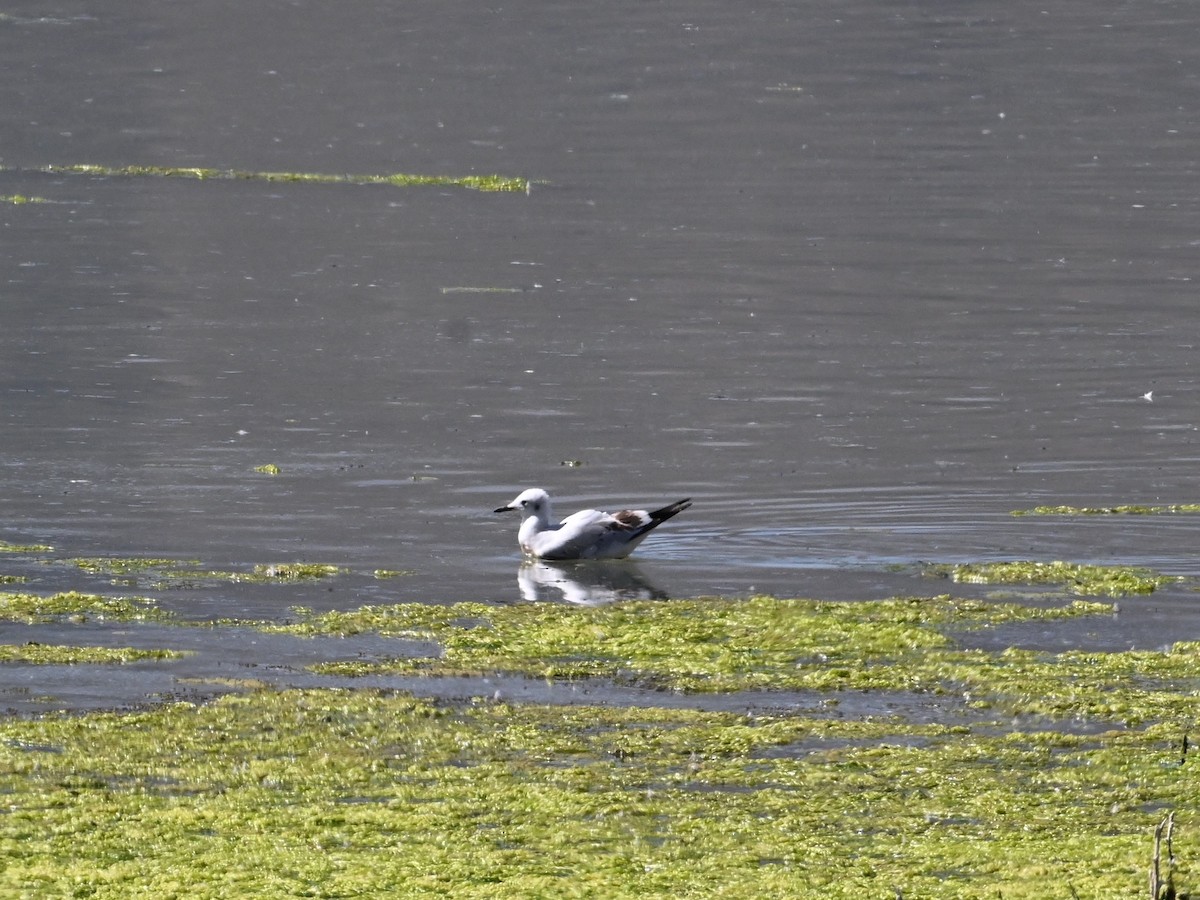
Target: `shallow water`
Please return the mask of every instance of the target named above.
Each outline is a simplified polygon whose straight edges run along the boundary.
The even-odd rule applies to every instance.
[[[350,607],[366,602],[555,599],[577,589],[520,569],[513,522],[488,512],[526,486],[546,486],[564,514],[581,505],[659,504],[690,495],[696,505],[645,542],[634,565],[582,579],[582,594],[874,596],[940,590],[917,574],[917,562],[1028,558],[1136,564],[1197,576],[1195,517],[1013,518],[1010,511],[1039,506],[1194,502],[1197,448],[1195,280],[1200,232],[1195,155],[1196,11],[1185,2],[1056,10],[1032,3],[876,4],[625,3],[488,10],[452,2],[339,6],[306,3],[62,5],[55,14],[18,2],[0,22],[0,193],[53,201],[0,206],[1,540],[51,543],[61,556],[171,556],[222,568],[300,559],[411,575],[306,586],[175,592],[163,600],[187,615],[282,617],[289,606]],[[84,163],[329,173],[506,174],[533,179],[528,195],[464,190],[46,174],[38,167]],[[1175,637],[1200,638],[1194,591],[1183,587],[1157,597]],[[0,561],[39,589],[85,585],[57,568]],[[1131,641],[1156,641],[1162,627],[1122,616]]]

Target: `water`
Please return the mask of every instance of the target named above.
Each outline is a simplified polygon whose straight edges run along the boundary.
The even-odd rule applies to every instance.
[[[743,594],[866,598],[944,589],[919,575],[919,562],[1027,558],[1133,564],[1199,576],[1194,518],[1015,519],[1009,512],[1042,504],[1165,504],[1197,500],[1197,194],[1195,9],[1185,2],[1055,9],[1032,3],[682,3],[550,4],[489,10],[455,2],[339,5],[266,1],[253,4],[61,4],[50,18],[38,4],[12,3],[0,25],[0,191],[54,201],[0,206],[0,454],[1,540],[52,543],[58,555],[193,558],[214,569],[302,559],[344,566],[361,576],[313,586],[176,591],[162,599],[181,614],[282,617],[293,603],[332,609],[403,600],[512,602],[524,597]],[[528,485],[551,489],[561,513],[583,505],[654,505],[691,495],[696,505],[646,541],[632,566],[569,584],[520,569],[513,522],[489,512]],[[464,190],[43,174],[38,167],[82,163],[330,173],[505,174],[533,179],[528,195]],[[1187,586],[1126,605],[1121,621],[1132,644],[1200,636],[1194,593]],[[72,569],[15,564],[37,590],[90,584]],[[412,573],[382,582],[363,575],[379,567]]]

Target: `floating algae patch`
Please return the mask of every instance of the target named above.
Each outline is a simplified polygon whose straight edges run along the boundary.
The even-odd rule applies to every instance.
[[[183,560],[159,558],[81,557],[58,561],[75,567],[92,574],[112,576],[114,583],[134,587],[143,581],[155,589],[179,588],[224,582],[265,584],[294,582],[325,578],[343,574],[349,570],[330,564],[305,562],[257,564],[249,571],[202,569],[199,560]]]
[[[972,703],[1009,712],[1074,715],[1078,713],[1152,715],[1127,703],[1119,707],[1105,685],[1095,681],[1107,673],[1082,666],[1083,687],[1063,689],[1057,657],[1036,657],[1019,672],[1003,654],[965,649],[951,636],[999,624],[1113,615],[1111,604],[1079,601],[1056,607],[1034,607],[941,597],[854,602],[760,599],[636,602],[584,609],[551,604],[511,606],[402,604],[319,614],[297,609],[298,621],[263,628],[297,634],[350,634],[370,632],[438,643],[440,657],[345,660],[318,664],[313,670],[330,675],[414,674],[484,676],[499,673],[563,680],[600,679],[684,692],[880,690],[913,693],[970,695]],[[1185,654],[1174,661],[1193,674]]]
[[[644,708],[514,706],[488,703],[447,706],[374,691],[257,691],[199,706],[178,703],[147,712],[0,720],[1,894],[16,896],[188,896],[604,897],[608,898],[925,897],[1143,896],[1154,826],[1166,810],[1176,810],[1173,881],[1182,892],[1194,881],[1200,783],[1180,756],[1180,733],[1159,727],[1081,737],[1052,733],[998,733],[956,728]]]
[[[26,555],[52,552],[54,548],[52,546],[40,544],[16,544],[5,541],[0,541],[0,553],[9,553]]]
[[[440,288],[440,293],[445,294],[497,294],[520,293],[526,292],[525,288],[514,287],[482,286],[450,286]]]
[[[1160,515],[1200,513],[1200,504],[1174,504],[1157,506],[1135,505],[1122,505],[1107,507],[1041,506],[1029,509],[1011,511],[1012,516],[1091,516],[1114,515]]]
[[[1181,643],[1165,650],[1122,653],[1050,653],[1014,648],[998,651],[968,648],[955,638],[996,625],[1113,615],[1111,604],[1083,601],[1047,608],[937,597],[839,603],[775,599],[637,602],[587,609],[550,605],[497,607],[463,603],[445,607],[406,604],[316,615],[299,609],[299,620],[288,625],[261,625],[268,631],[302,634],[354,634],[368,631],[436,643],[442,649],[439,657],[338,660],[311,666],[319,674],[350,677],[386,674],[487,677],[498,674],[562,680],[602,680],[679,692],[795,691],[824,692],[834,704],[842,691],[876,691],[905,696],[954,697],[977,712],[1072,722],[1071,728],[1163,722],[1186,728],[1200,716],[1200,653],[1193,644]]]
[[[1092,565],[1064,562],[1006,561],[998,562],[955,564],[932,564],[925,567],[925,574],[962,583],[1008,585],[1059,585],[1073,594],[1116,596],[1150,593],[1165,584],[1183,582],[1183,577],[1163,575],[1142,567]]]
[[[172,660],[183,658],[186,654],[182,652],[162,649],[116,648],[107,647],[52,645],[31,642],[18,645],[0,645],[0,662],[17,662],[27,664],[52,665],[101,664],[123,664],[135,662]]]
[[[49,165],[41,167],[38,171],[62,175],[94,175],[112,177],[169,177],[205,180],[251,180],[256,181],[322,184],[386,185],[399,187],[422,186],[455,186],[490,192],[528,192],[530,183],[528,179],[495,175],[473,176],[435,176],[398,173],[366,175],[289,172],[268,172],[196,167],[143,166],[138,165],[114,166],[76,164],[72,165]]]
[[[199,565],[198,561],[182,561],[174,559],[134,557],[130,558],[108,557],[80,557],[68,559],[69,564],[90,573],[117,576],[125,576],[169,568],[192,565]]]
[[[294,581],[316,579],[328,577],[343,573],[345,570],[334,565],[311,563],[286,563],[284,564],[275,564],[255,565],[253,574],[268,580],[277,580]]]
[[[0,621],[15,621],[29,624],[59,621],[86,622],[91,621],[163,621],[173,618],[172,614],[159,608],[151,598],[113,597],[72,591],[47,595],[19,592],[0,592]]]
[[[52,201],[42,197],[22,195],[0,195],[0,203],[5,203],[13,205],[40,204],[51,203]]]
[[[299,582],[327,578],[347,573],[347,569],[330,564],[299,562],[287,563],[257,564],[248,572],[194,569],[171,569],[161,572],[160,587],[185,586],[199,582],[220,582],[262,584]]]

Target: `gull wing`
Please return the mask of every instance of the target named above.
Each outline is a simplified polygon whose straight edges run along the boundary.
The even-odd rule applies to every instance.
[[[611,514],[595,510],[585,510],[567,517],[554,529],[541,532],[534,541],[534,550],[537,556],[550,560],[563,560],[593,558],[623,558],[633,551],[650,530],[690,506],[690,500],[683,500],[652,512],[641,510],[624,510]]]

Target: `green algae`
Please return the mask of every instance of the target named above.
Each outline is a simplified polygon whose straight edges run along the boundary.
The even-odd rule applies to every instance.
[[[128,586],[136,586],[144,581],[152,589],[166,589],[192,587],[202,584],[237,583],[252,583],[256,584],[287,583],[332,577],[347,573],[347,569],[331,564],[307,562],[256,564],[248,571],[220,570],[203,568],[199,560],[144,557],[77,557],[57,561],[73,566],[91,574],[112,576],[113,583]]]
[[[276,464],[271,463],[254,467],[254,471],[263,474],[275,476],[279,475],[281,471],[280,467]]]
[[[386,174],[344,174],[248,171],[199,167],[181,167],[137,165],[111,166],[88,164],[47,165],[40,168],[44,173],[64,175],[93,175],[109,177],[147,177],[180,178],[203,180],[248,180],[270,182],[321,184],[386,185],[401,187],[426,186],[454,186],[489,192],[528,192],[530,185],[528,179],[492,175],[476,176],[436,176],[398,173]]]
[[[186,654],[182,652],[163,649],[118,648],[85,646],[49,645],[32,642],[18,645],[0,645],[0,663],[9,662],[44,665],[107,664],[123,664],[135,662],[172,660],[183,658]]]
[[[45,198],[35,196],[21,195],[0,195],[0,202],[15,205],[50,203],[51,201]]]
[[[46,595],[21,592],[0,592],[0,621],[15,621],[29,624],[59,621],[82,622],[130,622],[149,621],[158,622],[171,619],[172,614],[157,607],[154,600],[149,598],[115,597],[70,591]]]
[[[1200,504],[1151,505],[1121,505],[1109,507],[1039,506],[1029,509],[1013,510],[1010,515],[1017,516],[1088,516],[1111,515],[1159,515],[1200,513]]]
[[[1182,644],[1164,651],[1121,654],[1047,653],[1020,650],[986,651],[963,646],[973,632],[984,632],[1000,624],[1045,623],[1069,618],[1113,615],[1111,604],[1082,601],[1051,607],[1031,607],[942,597],[835,603],[776,599],[640,602],[590,609],[545,605],[490,607],[478,604],[442,606],[403,604],[318,614],[296,609],[297,620],[287,625],[262,625],[269,631],[298,634],[350,634],[372,632],[440,644],[440,657],[339,660],[313,666],[318,673],[342,676],[391,674],[484,677],[498,673],[559,680],[601,679],[673,691],[704,693],[746,691],[819,691],[835,698],[844,691],[880,691],[962,698],[970,707],[1013,714],[1128,723],[1150,721],[1186,722],[1195,713],[1200,677],[1200,655]]]
[[[503,703],[444,705],[376,691],[257,691],[199,706],[177,703],[146,712],[0,721],[1,894],[49,896],[165,896],[640,897],[950,897],[1143,896],[1154,826],[1166,810],[1176,810],[1174,883],[1192,882],[1199,783],[1180,758],[1178,731],[1156,727],[1088,736],[653,708],[511,706]]]
[[[89,573],[116,576],[126,576],[161,569],[192,565],[199,565],[199,561],[183,561],[167,558],[132,557],[125,558],[116,557],[77,557],[67,560],[70,564]]]
[[[1058,585],[1075,594],[1088,595],[1119,596],[1150,593],[1165,584],[1181,583],[1182,577],[1163,575],[1142,567],[1092,565],[1066,562],[1005,561],[999,562],[956,564],[935,564],[924,567],[927,575],[943,577],[959,583],[1011,585]]]
[[[164,587],[187,585],[204,582],[250,583],[255,584],[288,583],[328,578],[347,573],[347,569],[332,564],[298,562],[288,563],[255,564],[249,572],[238,571],[180,568],[173,567],[159,572],[160,580],[157,585]]]
[[[482,286],[449,286],[440,288],[440,293],[445,294],[507,294],[524,293],[527,289],[516,287]]]
[[[295,581],[325,578],[343,573],[345,569],[333,565],[314,563],[285,563],[279,564],[255,565],[253,574],[268,580]]]
[[[969,708],[1011,716],[1035,716],[1124,727],[1147,722],[1169,722],[1186,729],[1200,711],[1200,657],[1196,645],[1180,643],[1162,651],[1140,651],[1121,654],[974,649],[964,645],[972,634],[1004,625],[1045,623],[1069,618],[1113,615],[1110,604],[1080,601],[1057,607],[1032,607],[939,597],[839,603],[773,599],[643,602],[590,609],[532,605],[503,608],[464,603],[444,607],[410,604],[319,614],[297,609],[298,620],[288,625],[262,625],[266,630],[297,634],[352,634],[366,631],[440,644],[440,657],[338,660],[312,666],[320,674],[354,677],[383,674],[484,677],[500,674],[563,680],[600,679],[678,692],[817,691],[835,701],[840,692],[879,692],[958,699]]]
[[[8,553],[26,555],[47,553],[55,550],[52,546],[41,544],[16,544],[4,541],[0,541],[0,553]]]
[[[437,642],[441,658],[335,661],[315,668],[328,674],[508,675],[635,684],[673,693],[726,694],[732,707],[740,690],[813,692],[804,712],[782,714],[591,706],[561,708],[487,701],[436,703],[373,690],[273,691],[250,679],[226,679],[239,693],[205,705],[169,704],[150,711],[0,719],[0,896],[130,896],[761,897],[1144,896],[1155,824],[1175,811],[1175,884],[1195,882],[1197,781],[1190,752],[1200,714],[1200,642],[1178,642],[1160,651],[1100,652],[975,648],[976,636],[1036,634],[1055,622],[1113,616],[1113,604],[1094,601],[989,602],[944,595],[843,603],[765,598],[623,603],[595,609],[562,605],[400,604],[321,613],[295,608],[291,623],[241,623],[243,627],[302,635],[374,633]],[[0,618],[18,621],[173,621],[150,600],[70,593],[48,596],[0,592]],[[320,563],[261,565],[248,572],[206,572],[195,560],[99,559],[79,569],[97,574],[288,583],[345,572]],[[0,662],[170,662],[172,655],[119,659],[128,648],[0,646]],[[941,724],[909,721],[895,698],[923,698],[946,713]],[[855,700],[870,696],[878,713],[860,719]]]

